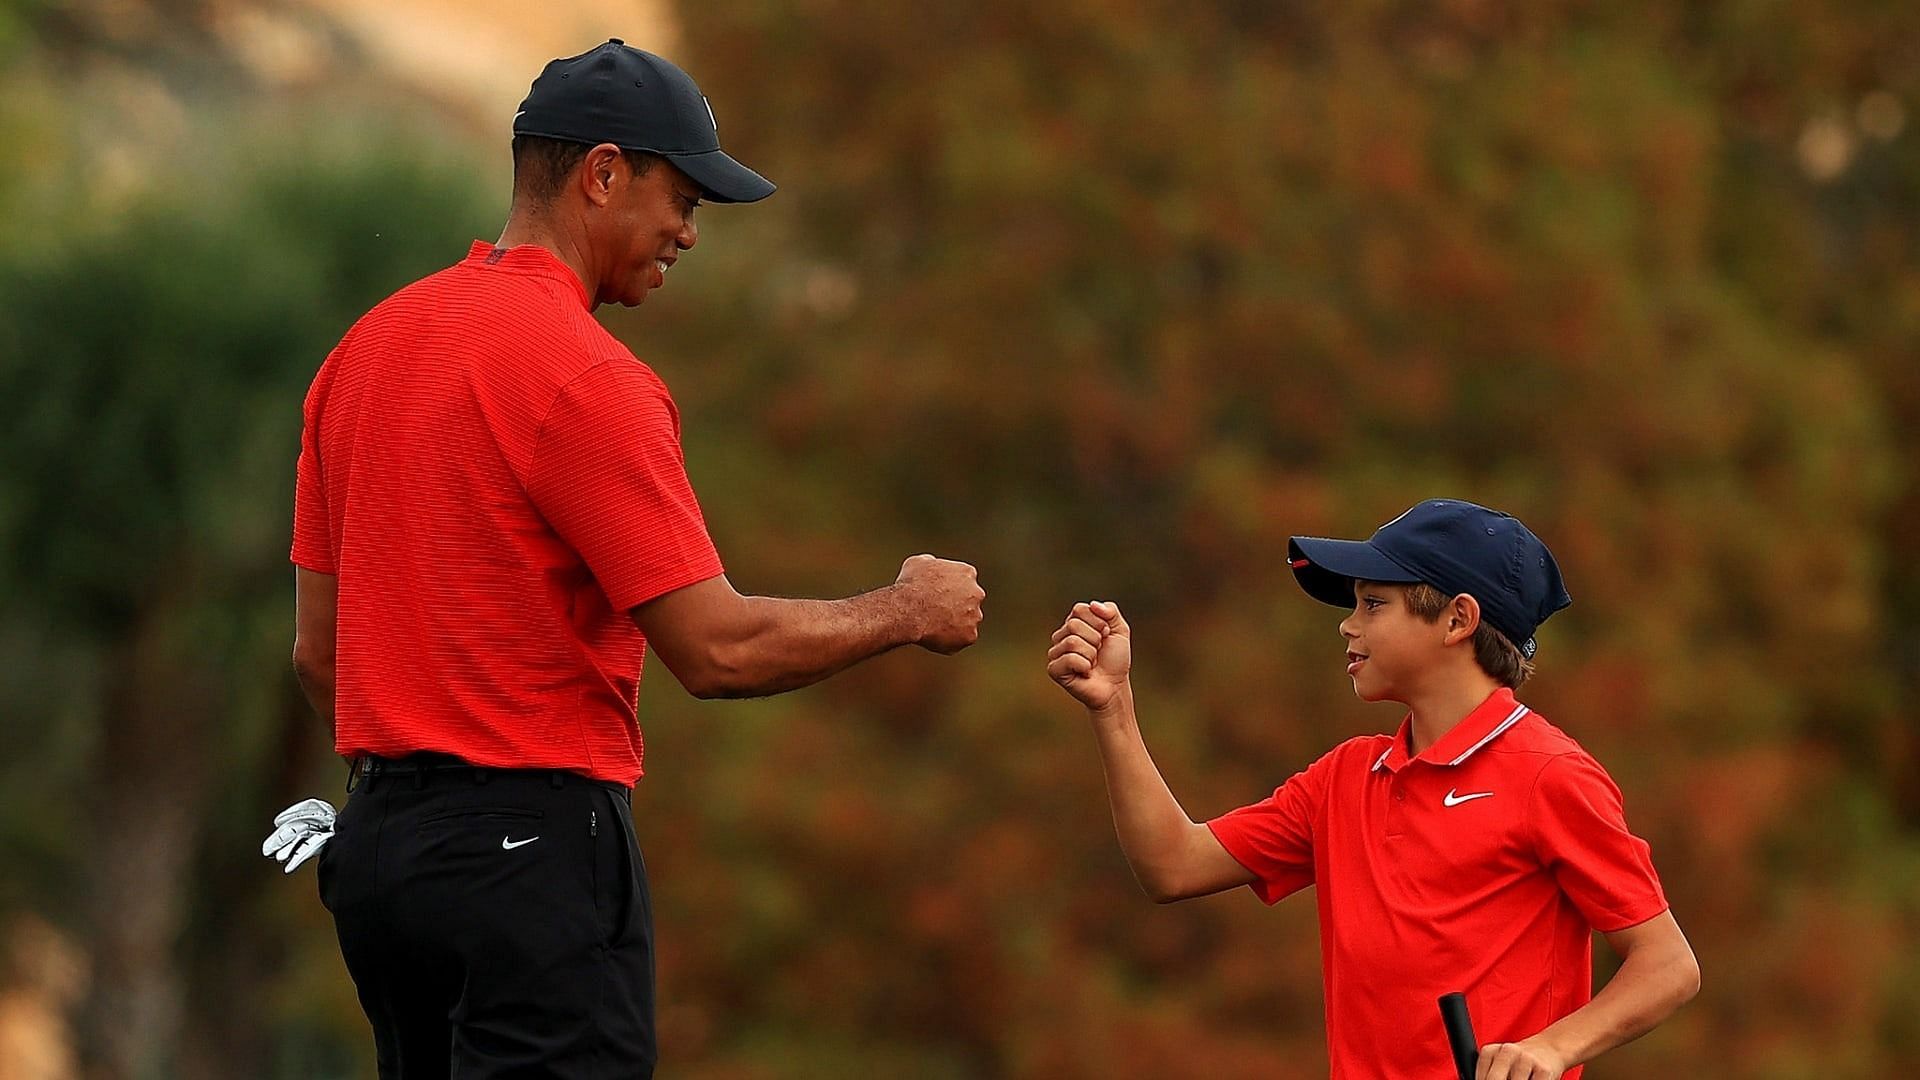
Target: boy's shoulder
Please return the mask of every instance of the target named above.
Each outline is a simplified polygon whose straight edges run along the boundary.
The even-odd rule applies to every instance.
[[[1372,733],[1351,737],[1337,744],[1325,753],[1316,764],[1323,767],[1343,771],[1351,770],[1362,771],[1370,770],[1381,761],[1394,744],[1396,733]]]
[[[1571,759],[1563,768],[1572,768],[1578,772],[1595,771],[1605,776],[1606,768],[1571,735],[1538,712],[1530,710],[1523,719],[1488,748],[1499,756],[1529,758],[1534,767],[1543,770],[1556,759]]]

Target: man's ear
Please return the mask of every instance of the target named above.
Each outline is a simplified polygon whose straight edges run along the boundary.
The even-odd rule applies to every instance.
[[[1472,640],[1481,623],[1482,612],[1478,600],[1469,594],[1462,593],[1453,597],[1445,611],[1447,626],[1444,643],[1450,645]]]
[[[578,180],[586,197],[594,206],[605,207],[611,199],[614,187],[621,176],[620,169],[624,168],[624,156],[618,147],[610,143],[601,143],[591,148],[584,157],[579,167]]]

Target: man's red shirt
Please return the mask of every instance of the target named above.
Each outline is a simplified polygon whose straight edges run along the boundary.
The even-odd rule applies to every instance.
[[[1445,992],[1465,991],[1480,1043],[1519,1041],[1584,1005],[1591,997],[1591,934],[1630,928],[1668,908],[1646,843],[1627,829],[1621,794],[1604,769],[1571,738],[1501,689],[1419,757],[1409,760],[1410,729],[1348,740],[1290,779],[1269,798],[1214,819],[1209,825],[1228,852],[1259,878],[1251,887],[1269,904],[1310,885],[1317,888],[1332,1076],[1337,1080],[1442,1080],[1454,1074],[1436,1001]]]
[[[464,261],[398,291],[358,321],[324,362],[306,397],[291,558],[298,566],[337,577],[336,750],[347,755],[440,751],[489,767],[568,769],[630,786],[643,772],[636,697],[646,641],[628,611],[640,603],[723,572],[685,472],[677,410],[662,380],[590,316],[590,298],[574,273],[543,247],[502,250],[477,241]]]

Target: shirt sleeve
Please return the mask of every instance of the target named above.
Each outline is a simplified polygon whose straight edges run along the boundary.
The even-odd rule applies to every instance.
[[[1552,759],[1537,778],[1528,811],[1539,859],[1593,928],[1603,934],[1634,926],[1665,911],[1668,906],[1646,842],[1627,829],[1621,792],[1598,762],[1584,753],[1569,753]]]
[[[724,571],[685,472],[678,413],[664,384],[638,360],[618,359],[599,363],[562,388],[538,431],[530,474],[529,495],[549,524],[584,560],[614,609],[624,611],[673,590],[720,575]]]
[[[320,413],[333,368],[331,356],[315,378],[304,401],[301,447],[296,466],[293,536],[290,561],[299,567],[326,574],[337,574],[337,561],[333,546],[333,533],[319,456]]]
[[[1250,887],[1269,905],[1315,882],[1315,820],[1324,802],[1336,749],[1289,779],[1267,799],[1233,810],[1208,822],[1208,826],[1229,854],[1257,877]]]

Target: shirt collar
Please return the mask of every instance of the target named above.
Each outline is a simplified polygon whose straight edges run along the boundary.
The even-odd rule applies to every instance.
[[[469,265],[552,279],[569,285],[584,307],[591,310],[592,304],[584,285],[576,274],[549,249],[535,244],[522,244],[503,249],[488,241],[475,240],[471,244],[465,263]]]
[[[1526,716],[1530,710],[1517,702],[1511,689],[1503,687],[1494,692],[1439,740],[1425,750],[1417,759],[1433,765],[1454,766],[1462,763]],[[1408,763],[1407,749],[1411,743],[1411,715],[1402,721],[1387,749],[1374,762],[1372,770],[1386,769],[1396,773]]]

